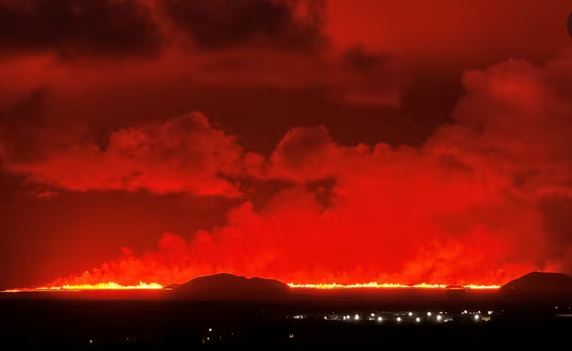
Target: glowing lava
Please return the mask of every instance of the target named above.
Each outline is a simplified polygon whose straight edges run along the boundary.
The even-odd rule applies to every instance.
[[[502,286],[498,285],[483,285],[473,284],[470,284],[462,286],[467,289],[489,289],[489,290],[493,289],[498,289]]]
[[[5,290],[4,292],[31,292],[54,291],[84,291],[107,290],[155,290],[164,289],[163,285],[154,282],[148,283],[144,282],[140,282],[136,285],[124,285],[114,282],[100,282],[102,283],[90,284],[67,285],[57,286],[49,286],[32,288],[16,289]]]
[[[492,290],[499,289],[501,285],[486,285],[470,284],[459,286],[451,286],[444,284],[422,283],[412,285],[397,283],[387,283],[370,282],[366,283],[341,284],[339,283],[287,283],[289,287],[295,289],[390,289],[452,289],[461,288],[475,290]],[[114,282],[103,282],[92,284],[69,284],[58,286],[47,286],[32,288],[12,289],[1,291],[6,293],[15,292],[50,292],[67,291],[76,292],[80,291],[115,290],[155,290],[166,289],[162,284],[155,282],[140,282],[136,285],[124,285]]]
[[[366,283],[347,284],[331,283],[314,284],[310,283],[305,284],[287,283],[290,288],[319,289],[376,289],[399,288],[435,289],[446,289],[450,287],[445,284],[440,284],[422,283],[410,285],[398,283],[385,283],[370,282]],[[492,290],[500,288],[500,285],[484,285],[468,284],[461,286],[466,289],[487,289]]]

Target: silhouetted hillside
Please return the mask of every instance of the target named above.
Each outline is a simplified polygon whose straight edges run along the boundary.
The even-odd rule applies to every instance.
[[[255,300],[259,301],[280,299],[287,296],[290,288],[285,284],[277,280],[257,278],[248,278],[225,273],[221,273],[214,275],[199,277],[182,284],[175,285],[171,287],[175,296],[201,300]]]
[[[507,297],[532,299],[542,301],[550,301],[556,299],[560,299],[572,300],[572,277],[562,273],[531,272],[506,284],[502,287],[501,292]]]

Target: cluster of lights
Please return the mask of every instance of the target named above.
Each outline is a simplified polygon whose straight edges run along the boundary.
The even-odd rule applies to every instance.
[[[490,316],[494,313],[492,310],[488,310],[485,317],[480,317],[482,316],[482,312],[480,310],[476,312],[470,312],[466,310],[464,310],[460,313],[463,315],[473,315],[473,320],[477,322],[481,320],[487,321],[490,320]]]
[[[420,324],[424,322],[435,323],[446,323],[454,320],[454,314],[452,315],[447,312],[441,311],[435,312],[433,311],[417,312],[408,311],[410,312],[386,312],[385,319],[391,315],[390,319],[397,324],[404,323],[409,323]],[[330,320],[334,321],[339,320],[350,322],[360,322],[363,320],[380,323],[385,321],[384,316],[380,313],[371,313],[363,315],[364,314],[354,313],[356,314],[335,315],[337,314],[323,316],[323,320]],[[459,313],[463,316],[469,316],[470,320],[477,322],[483,321],[487,322],[491,320],[491,317],[494,312],[492,310],[484,311],[472,311],[464,310]]]

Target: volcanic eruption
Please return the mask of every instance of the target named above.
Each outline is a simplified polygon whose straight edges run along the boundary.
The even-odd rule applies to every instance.
[[[8,159],[7,166],[12,172],[27,175],[31,180],[70,190],[143,189],[156,192],[192,191],[196,188],[232,198],[238,204],[226,214],[226,223],[211,230],[201,230],[187,235],[168,233],[162,235],[155,250],[138,255],[127,249],[123,256],[80,274],[54,280],[49,286],[92,284],[115,282],[124,285],[152,282],[164,285],[183,282],[194,277],[221,272],[272,278],[296,284],[338,283],[347,284],[372,282],[401,284],[498,285],[534,269],[567,271],[570,261],[570,243],[558,233],[565,219],[545,212],[547,207],[567,202],[571,163],[568,133],[572,128],[568,112],[572,107],[558,83],[572,73],[564,60],[539,68],[523,61],[513,61],[465,74],[466,93],[454,113],[455,123],[441,127],[419,148],[361,144],[346,146],[335,141],[324,127],[291,129],[280,141],[269,156],[248,152],[234,137],[212,126],[203,114],[193,113],[173,118],[159,124],[149,124],[115,131],[104,150],[87,143],[53,153],[33,163]],[[274,190],[262,206],[255,207],[245,178],[251,183],[274,182]]]
[[[39,72],[30,79],[5,79],[13,82],[0,126],[0,161],[6,177],[27,191],[26,196],[14,195],[11,204],[33,196],[37,212],[61,202],[63,210],[45,215],[47,235],[30,247],[32,257],[48,252],[75,262],[38,257],[36,285],[47,290],[93,288],[155,288],[183,283],[196,277],[225,272],[242,276],[275,279],[294,287],[391,286],[495,288],[532,270],[570,272],[572,260],[571,222],[572,166],[572,59],[562,52],[540,61],[535,59],[545,51],[522,51],[519,45],[507,40],[511,59],[461,50],[456,32],[427,41],[437,46],[423,47],[385,35],[387,51],[370,45],[374,37],[357,41],[354,33],[339,23],[342,4],[301,1],[254,1],[260,5],[246,11],[248,2],[210,8],[176,1],[150,1],[146,6],[111,2],[99,7],[81,6],[81,10],[40,11],[48,3],[26,6],[0,2],[11,27],[18,29],[23,20],[47,17],[42,23],[62,19],[70,28],[85,19],[94,28],[108,28],[112,37],[81,28],[63,38],[49,31],[39,38],[25,36],[13,50],[28,59],[8,60],[1,77],[14,78],[14,72]],[[424,51],[450,54],[459,67],[438,71]],[[459,11],[459,26],[471,25],[472,11]],[[474,29],[476,45],[492,34]],[[432,95],[449,100],[450,109],[440,108]],[[82,201],[83,217],[67,214]],[[20,226],[28,229],[24,210],[17,210]],[[445,89],[445,78],[454,76],[455,88]],[[108,216],[100,219],[93,209],[100,206]],[[109,17],[114,26],[101,26],[100,19]],[[245,123],[248,117],[261,111],[265,114]],[[122,205],[130,195],[130,213]],[[533,14],[536,4],[522,7]],[[58,231],[68,236],[55,242]],[[52,55],[40,54],[48,46]],[[122,253],[113,259],[110,251]]]

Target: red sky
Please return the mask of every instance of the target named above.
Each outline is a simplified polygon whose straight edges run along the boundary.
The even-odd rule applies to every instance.
[[[64,281],[87,282],[112,279],[127,283],[148,280],[170,283],[221,270],[301,282],[348,282],[379,281],[464,283],[498,283],[534,269],[572,272],[572,43],[565,26],[572,7],[568,0],[540,1],[502,0],[491,1],[279,0],[96,0],[0,0],[0,288],[40,285],[65,277]]]

